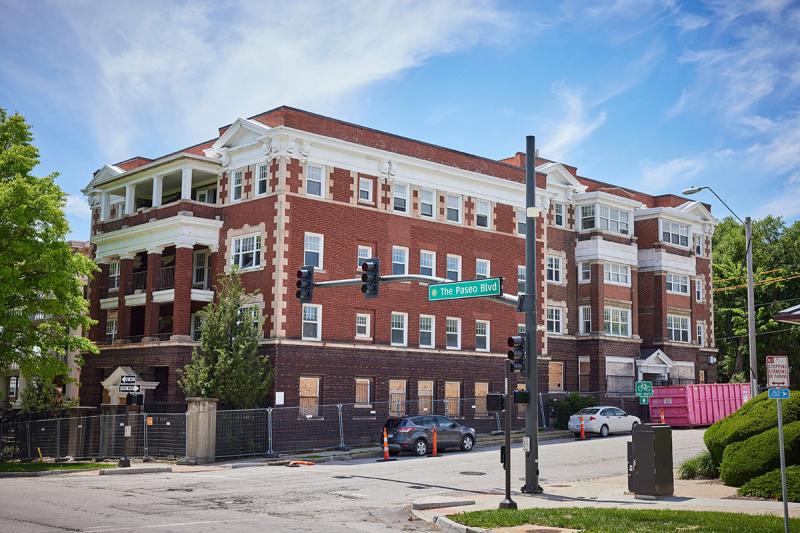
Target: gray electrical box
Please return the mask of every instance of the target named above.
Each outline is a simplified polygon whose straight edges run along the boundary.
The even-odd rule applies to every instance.
[[[628,458],[628,490],[637,497],[652,498],[668,496],[672,496],[674,492],[673,462],[671,429],[668,425],[656,424],[639,424],[633,428],[631,442],[627,442]]]

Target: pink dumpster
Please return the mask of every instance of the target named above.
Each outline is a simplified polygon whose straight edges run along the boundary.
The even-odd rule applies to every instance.
[[[750,398],[750,384],[729,383],[725,384],[697,384],[689,385],[657,386],[653,388],[653,395],[649,401],[651,422],[659,422],[662,408],[666,424],[675,427],[685,427],[708,426],[736,411]]]

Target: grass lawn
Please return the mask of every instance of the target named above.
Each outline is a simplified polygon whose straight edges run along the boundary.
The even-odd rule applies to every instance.
[[[29,463],[4,462],[0,462],[0,472],[34,472],[50,470],[80,470],[104,468],[115,468],[117,465],[113,463]]]
[[[534,525],[578,529],[590,532],[631,532],[640,533],[693,532],[746,532],[750,533],[782,531],[783,527],[782,517],[772,516],[759,516],[736,513],[660,510],[611,509],[599,508],[571,508],[510,510],[487,510],[451,515],[447,518],[468,526],[485,528],[508,527],[529,524]],[[790,519],[790,529],[800,531],[800,519]]]

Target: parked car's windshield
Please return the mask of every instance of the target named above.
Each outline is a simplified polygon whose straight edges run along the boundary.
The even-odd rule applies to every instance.
[[[584,415],[588,414],[589,415],[598,413],[599,409],[595,408],[585,408],[576,413],[579,415]]]

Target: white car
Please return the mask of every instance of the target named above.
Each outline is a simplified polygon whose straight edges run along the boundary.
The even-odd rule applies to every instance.
[[[616,407],[610,406],[598,406],[583,409],[570,417],[568,424],[568,430],[574,432],[576,436],[580,436],[580,421],[579,417],[583,417],[585,433],[599,433],[603,438],[612,433],[632,432],[633,427],[641,423],[640,418],[628,414]]]

